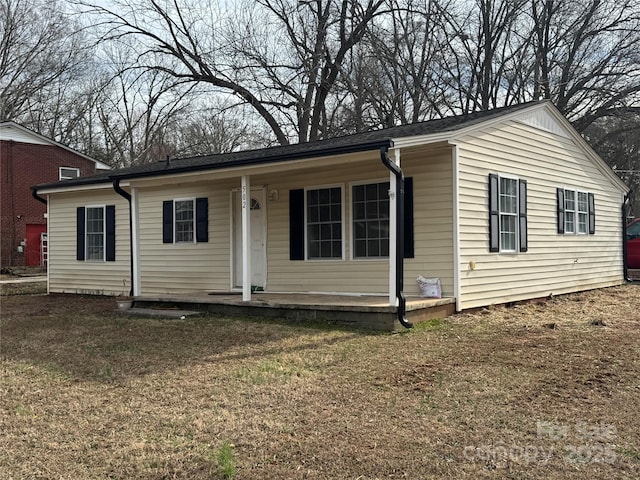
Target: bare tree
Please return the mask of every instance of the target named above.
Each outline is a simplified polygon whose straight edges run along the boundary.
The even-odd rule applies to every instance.
[[[288,144],[291,131],[295,131],[300,141],[312,140],[321,137],[331,92],[341,71],[341,64],[354,46],[360,42],[371,19],[382,11],[384,0],[368,0],[364,2],[353,0],[261,0],[253,4],[242,5],[235,15],[225,16],[217,3],[199,4],[195,9],[176,0],[170,2],[118,0],[114,9],[82,0],[82,6],[102,18],[102,41],[128,42],[137,49],[136,63],[141,67],[167,73],[178,81],[203,82],[248,104],[269,126],[278,143]],[[274,36],[280,40],[276,46],[273,41]]]
[[[171,77],[160,71],[137,72],[133,70],[120,70],[113,78],[100,103],[96,105],[99,128],[103,133],[106,148],[111,151],[112,158],[110,162],[113,166],[124,166],[147,163],[169,155],[173,156],[176,152],[175,146],[166,138],[170,127],[175,127],[187,108],[187,99],[192,86],[185,86]]]
[[[395,0],[391,2],[392,14],[371,25],[364,45],[359,48],[360,57],[355,59],[352,76],[348,77],[345,83],[354,100],[353,116],[365,122],[360,128],[381,127],[418,122],[440,116],[440,110],[446,102],[444,98],[447,94],[440,70],[442,44],[446,41],[434,3],[427,0]]]
[[[536,98],[551,98],[558,108],[573,121],[578,130],[582,131],[596,120],[623,111],[640,111],[637,105],[638,93],[640,89],[640,2],[636,0],[578,0],[574,2],[547,0],[532,0],[531,7],[535,36],[536,84],[534,91]]]
[[[82,47],[82,39],[75,26],[64,13],[58,1],[34,0],[0,0],[0,99],[0,118],[6,120],[18,119],[30,109],[36,97],[48,94],[54,95],[68,83],[74,81],[74,76],[81,71],[82,64],[86,59],[86,52]]]
[[[640,194],[637,193],[640,188],[640,114],[632,113],[622,113],[615,116],[600,118],[592,123],[584,132],[587,139],[598,153],[631,188],[634,194],[631,215],[640,216]]]
[[[438,10],[447,41],[441,69],[445,72],[442,78],[448,83],[450,91],[450,111],[456,113],[466,113],[478,110],[485,110],[522,101],[522,53],[529,43],[527,34],[522,35],[520,18],[526,0],[477,0],[473,3],[458,2],[450,4],[444,4],[436,0],[434,4]]]

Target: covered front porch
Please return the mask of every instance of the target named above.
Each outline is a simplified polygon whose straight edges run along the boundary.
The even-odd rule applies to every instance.
[[[278,293],[254,292],[249,300],[243,300],[242,292],[203,292],[196,293],[145,295],[135,297],[133,313],[143,314],[158,311],[176,309],[187,309],[222,315],[279,318],[295,321],[319,321],[342,325],[386,331],[392,331],[400,328],[397,313],[397,307],[389,305],[389,297],[370,295],[343,295],[312,293]],[[414,323],[427,320],[447,317],[455,312],[455,298],[434,299],[415,297],[408,297],[406,301],[406,315],[408,320]]]

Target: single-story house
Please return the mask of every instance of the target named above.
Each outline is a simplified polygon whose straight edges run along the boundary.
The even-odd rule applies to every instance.
[[[624,280],[622,208],[629,190],[549,101],[540,101],[308,143],[221,154],[169,160],[33,187],[34,196],[47,203],[49,228],[49,291],[117,295],[130,287],[134,296],[237,290],[248,303],[255,291],[368,295],[385,296],[403,324],[405,299],[420,295],[416,277],[439,278],[443,296],[454,298],[458,310],[623,284]]]

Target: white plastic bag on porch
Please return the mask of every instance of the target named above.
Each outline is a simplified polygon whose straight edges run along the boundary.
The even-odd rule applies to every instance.
[[[442,294],[441,287],[441,282],[439,278],[426,278],[421,275],[418,275],[417,282],[421,292],[421,296],[425,298],[441,298]]]

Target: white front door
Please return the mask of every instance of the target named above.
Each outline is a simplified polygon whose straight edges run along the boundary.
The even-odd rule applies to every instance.
[[[264,189],[251,190],[250,201],[250,244],[251,266],[251,285],[264,288],[266,285],[266,240],[265,221],[266,215],[265,210],[266,206]],[[242,218],[241,195],[239,191],[234,193],[233,198],[233,237],[234,287],[242,287],[243,281],[242,246]]]

